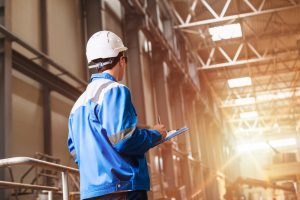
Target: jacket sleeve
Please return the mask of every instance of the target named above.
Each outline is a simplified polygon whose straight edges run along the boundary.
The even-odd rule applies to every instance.
[[[146,152],[152,147],[153,143],[162,138],[159,132],[155,130],[141,129],[136,128],[137,124],[137,116],[133,105],[131,100],[131,96],[128,88],[124,86],[120,85],[113,88],[106,92],[103,98],[101,108],[98,113],[98,118],[103,127],[106,131],[109,140],[113,146],[119,153],[123,153],[127,155],[142,155]]]
[[[68,148],[71,155],[75,162],[78,164],[78,160],[76,154],[75,147],[73,139],[72,124],[72,120],[70,117],[69,122],[69,126],[68,141]]]

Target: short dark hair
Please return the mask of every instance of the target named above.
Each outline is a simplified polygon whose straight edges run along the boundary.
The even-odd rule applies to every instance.
[[[105,71],[105,70],[112,69],[119,61],[121,57],[125,55],[124,51],[120,52],[119,53],[116,57],[104,58],[105,59],[101,58],[100,58],[92,60],[90,64],[95,64],[107,62],[109,63],[105,65],[100,67],[93,68],[89,70],[91,74],[96,73],[101,73]]]

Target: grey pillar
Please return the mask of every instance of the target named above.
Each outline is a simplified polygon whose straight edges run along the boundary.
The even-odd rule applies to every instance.
[[[81,17],[82,33],[83,37],[82,44],[83,47],[86,47],[87,40],[96,32],[103,30],[103,4],[103,0],[81,0]],[[85,74],[86,80],[89,80],[90,78],[89,70],[86,66],[86,58],[84,53],[83,55],[84,59],[83,60],[83,65],[85,68],[84,72]],[[85,50],[81,51],[85,53]]]
[[[171,128],[178,128],[182,127],[186,125],[184,118],[184,114],[183,104],[182,100],[183,100],[181,93],[181,86],[183,83],[183,78],[181,74],[177,71],[173,69],[172,68],[170,77],[168,80],[170,92],[170,100],[171,98],[170,105],[171,110],[172,116],[171,114],[171,119],[173,122],[173,126],[175,126]],[[186,148],[185,135],[176,138],[177,140],[179,149],[183,152],[186,152]]]
[[[170,111],[170,105],[169,101],[170,95],[168,90],[169,88],[165,71],[165,67],[170,67],[163,64],[165,57],[164,57],[166,53],[157,47],[153,48],[153,56],[152,61],[154,88],[157,107],[157,112],[161,119],[161,121],[168,129],[171,125],[171,119],[172,119]],[[172,144],[162,144],[164,145],[162,149],[164,157],[164,169],[165,179],[168,183],[168,188],[167,192],[168,196],[172,196],[172,195],[176,194],[177,190],[174,179],[175,176],[172,147]]]
[[[43,112],[43,120],[44,148],[44,153],[51,155],[52,155],[52,131],[51,110],[51,101],[50,90],[47,86],[43,86],[42,89]],[[47,0],[40,0],[40,18],[41,16],[40,24],[41,30],[40,28],[41,34],[41,48],[43,53],[48,54],[48,33],[47,12]],[[43,59],[42,64],[43,68],[47,68],[47,64]]]
[[[82,13],[84,21],[85,31],[86,35],[86,39],[87,39],[94,33],[101,30],[103,28],[102,21],[102,16],[101,12],[102,4],[102,0],[82,0]]]
[[[186,104],[185,99],[184,89],[183,82],[182,84],[178,86],[178,92],[180,100],[180,105],[182,112],[182,118],[184,125],[188,125],[187,123],[186,114],[188,111],[186,109],[185,102]],[[189,138],[189,136],[185,134],[184,137],[181,137],[179,142],[179,146],[182,151],[185,152],[189,152],[190,148],[190,143],[187,143],[187,138]]]
[[[8,137],[10,133],[11,129],[11,69],[12,64],[11,47],[11,43],[2,35],[0,35],[0,159],[6,158],[7,154],[8,142]],[[9,18],[10,20],[9,5],[9,1],[0,0],[0,23],[5,26],[9,28],[10,23]],[[5,173],[4,169],[0,169],[0,180],[5,180]],[[4,190],[0,190],[0,199],[5,199],[5,195]]]
[[[168,196],[173,196],[176,194],[177,190],[175,183],[174,178],[176,175],[174,169],[173,153],[172,148],[172,144],[167,143],[163,146],[162,150],[164,158],[164,169],[168,169],[164,171],[165,179],[168,183],[168,188],[167,192]]]
[[[153,48],[153,54],[152,60],[154,88],[157,107],[157,113],[160,117],[161,118],[161,122],[168,128],[170,127],[170,118],[169,97],[168,86],[166,74],[164,68],[170,66],[164,66],[163,62],[167,53],[163,51],[158,47],[157,46]]]
[[[127,74],[128,86],[130,87],[132,100],[137,112],[139,123],[146,124],[145,106],[142,75],[141,66],[141,54],[139,46],[140,46],[139,41],[139,32],[142,21],[142,17],[134,13],[127,8],[125,8],[125,19],[126,25],[124,26],[125,30],[125,44],[128,48],[127,54],[128,58]]]
[[[196,104],[196,110],[195,108],[197,121],[198,137],[199,147],[201,156],[200,175],[200,179],[201,183],[200,184],[202,191],[202,196],[203,200],[206,200],[205,181],[204,172],[205,168],[203,165],[204,162],[203,161],[207,160],[206,156],[207,156],[205,149],[205,131],[203,118],[204,112],[203,106],[199,100]]]
[[[193,178],[195,178],[196,177],[192,174],[194,173],[191,165],[191,161],[188,158],[188,154],[191,153],[195,158],[197,153],[198,148],[197,147],[198,143],[196,141],[196,137],[197,131],[195,127],[195,121],[193,118],[195,117],[193,111],[193,102],[195,98],[195,92],[190,86],[187,82],[184,81],[181,85],[180,90],[182,101],[181,99],[181,104],[183,112],[183,117],[186,124],[190,129],[189,134],[185,134],[185,152],[187,152],[187,155],[186,155],[182,164],[187,173],[185,174],[184,179],[186,186],[186,190],[187,194],[192,194],[194,190],[192,187],[196,187],[193,184]]]
[[[201,160],[201,156],[200,141],[200,132],[199,125],[198,127],[199,121],[201,119],[198,119],[197,114],[197,100],[196,98],[193,102],[192,115],[193,113],[193,122],[195,129],[195,140],[196,144],[197,152],[196,158],[199,160]]]

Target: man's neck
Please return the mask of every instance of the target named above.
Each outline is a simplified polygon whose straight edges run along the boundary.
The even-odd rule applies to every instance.
[[[115,68],[117,67],[114,67],[114,68],[106,70],[104,72],[109,74],[114,77],[117,81],[119,81],[118,77],[118,73],[116,69]]]

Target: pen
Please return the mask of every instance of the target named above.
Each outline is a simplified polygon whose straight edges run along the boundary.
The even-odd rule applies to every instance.
[[[157,121],[158,119],[158,124],[161,124],[160,116],[158,114]],[[166,129],[165,133],[168,134],[168,131]]]

